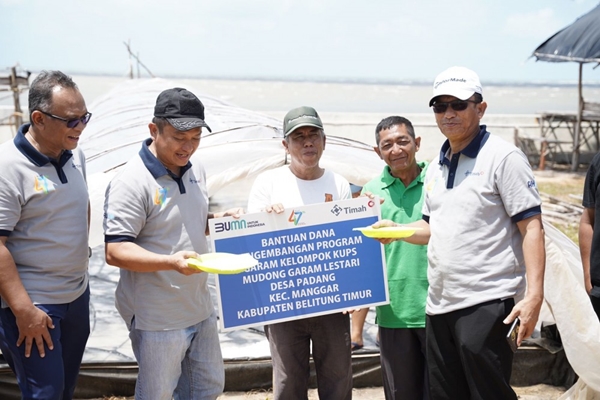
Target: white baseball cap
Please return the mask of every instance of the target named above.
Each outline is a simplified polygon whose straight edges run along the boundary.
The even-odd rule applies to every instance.
[[[461,100],[467,100],[475,93],[483,94],[483,90],[478,75],[473,71],[467,68],[455,66],[445,70],[436,77],[433,84],[433,96],[429,102],[429,106],[432,106],[436,97],[444,95],[448,95],[453,96]]]

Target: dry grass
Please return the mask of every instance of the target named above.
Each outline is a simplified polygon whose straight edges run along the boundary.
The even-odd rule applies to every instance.
[[[580,206],[585,178],[584,173],[573,173],[549,171],[542,171],[536,174],[536,183],[539,191],[559,200],[568,203]],[[576,244],[578,244],[578,239],[579,219],[577,218],[569,222],[556,221],[552,224],[560,230]]]
[[[539,191],[559,199],[566,202],[581,205],[581,197],[583,192],[584,178],[579,176],[569,179],[544,179],[540,181],[538,179],[537,184]]]
[[[554,225],[562,232],[571,240],[577,245],[579,245],[579,241],[578,236],[579,225],[577,224],[565,224],[555,223]]]

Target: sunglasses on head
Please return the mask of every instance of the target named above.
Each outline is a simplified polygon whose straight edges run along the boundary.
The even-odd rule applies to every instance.
[[[469,100],[456,100],[449,102],[435,102],[432,106],[434,113],[445,113],[449,106],[455,111],[462,111],[468,108],[468,102],[475,103],[479,103],[477,101]]]
[[[88,123],[91,118],[92,114],[90,112],[86,112],[82,117],[78,118],[69,119],[57,116],[46,112],[41,110],[37,110],[39,111],[45,115],[46,115],[52,118],[65,122],[67,127],[70,128],[75,128],[80,122],[85,125]]]

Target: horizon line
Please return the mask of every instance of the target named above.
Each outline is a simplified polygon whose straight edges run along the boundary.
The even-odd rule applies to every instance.
[[[166,79],[186,79],[209,80],[255,81],[276,82],[294,82],[348,84],[377,85],[401,85],[424,86],[431,86],[431,81],[423,79],[398,79],[363,77],[351,77],[337,78],[322,76],[324,77],[312,77],[306,76],[302,77],[250,75],[246,76],[236,75],[203,75],[181,74],[167,74],[155,77]],[[577,86],[579,81],[575,80],[563,80],[559,81],[549,80],[530,81],[514,80],[491,80],[486,82],[485,86],[523,86],[536,87],[545,86],[568,87]],[[68,72],[71,75],[106,77],[117,77],[128,78],[128,73],[121,74],[113,72],[100,72],[96,71],[88,72],[78,71]],[[594,80],[583,80],[581,85],[591,87],[600,87],[600,81]],[[21,71],[26,71],[36,75],[42,70],[33,70],[21,69]],[[151,77],[145,73],[139,78],[134,77],[133,79],[150,79]]]

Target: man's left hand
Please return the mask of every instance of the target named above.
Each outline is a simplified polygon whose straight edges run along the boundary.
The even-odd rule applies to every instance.
[[[531,296],[527,296],[515,305],[507,318],[503,322],[508,325],[512,323],[517,316],[520,320],[520,325],[517,340],[517,345],[520,346],[522,341],[527,338],[530,337],[534,330],[537,323],[543,300],[543,298],[540,298]]]

